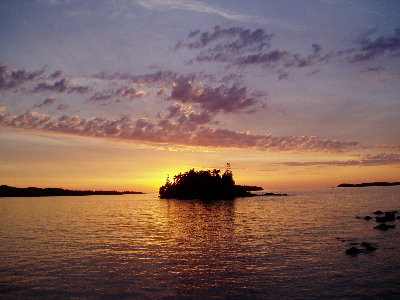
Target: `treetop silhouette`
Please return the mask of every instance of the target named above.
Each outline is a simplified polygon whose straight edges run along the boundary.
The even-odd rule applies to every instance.
[[[159,192],[160,198],[191,199],[233,199],[236,197],[242,197],[255,196],[248,190],[261,190],[261,187],[247,186],[236,185],[233,176],[229,163],[225,172],[221,175],[221,171],[218,169],[203,171],[205,170],[196,171],[192,169],[184,173],[180,173],[173,177],[173,183],[167,176],[166,184],[160,187]]]

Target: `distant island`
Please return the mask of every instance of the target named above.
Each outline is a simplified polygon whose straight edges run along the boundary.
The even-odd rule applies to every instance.
[[[338,185],[337,187],[360,187],[377,186],[389,186],[400,185],[400,182],[372,182],[370,183],[365,183],[353,184],[343,183]]]
[[[233,175],[228,163],[227,170],[221,175],[221,170],[214,169],[213,171],[207,170],[196,171],[193,169],[182,174],[175,175],[172,183],[167,176],[166,184],[160,187],[159,192],[160,198],[171,199],[200,199],[204,200],[209,199],[233,199],[237,197],[245,197],[258,196],[249,192],[252,191],[262,190],[262,187],[241,185],[236,185],[233,179]]]
[[[57,188],[39,188],[35,187],[21,188],[13,187],[5,185],[0,185],[0,197],[32,197],[55,196],[76,196],[99,195],[112,195],[135,194],[143,194],[142,192],[128,191],[121,192],[115,191],[96,191],[86,190],[82,191]]]

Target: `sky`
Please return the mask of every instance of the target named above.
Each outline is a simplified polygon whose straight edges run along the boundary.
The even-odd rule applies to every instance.
[[[37,0],[21,1],[0,0],[0,183],[15,186],[59,187],[78,189],[108,189],[156,192],[166,178],[191,169],[224,169],[230,162],[236,183],[262,186],[265,190],[335,186],[343,182],[400,181],[400,2],[396,0],[292,0],[213,0]]]

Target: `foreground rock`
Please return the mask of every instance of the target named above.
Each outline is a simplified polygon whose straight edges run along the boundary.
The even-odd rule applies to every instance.
[[[355,256],[359,254],[360,253],[369,253],[374,251],[379,248],[377,246],[377,245],[370,243],[366,242],[362,242],[361,245],[363,248],[364,249],[360,249],[354,246],[353,246],[345,251],[346,254],[348,255]],[[353,245],[357,245],[359,243],[352,243]]]

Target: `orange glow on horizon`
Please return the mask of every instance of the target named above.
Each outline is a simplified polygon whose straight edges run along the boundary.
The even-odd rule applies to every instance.
[[[0,184],[21,187],[35,186],[40,187],[57,187],[69,189],[112,190],[132,190],[155,194],[164,183],[168,175],[172,179],[174,175],[185,172],[193,168],[197,170],[206,170],[219,169],[224,173],[227,162],[231,163],[234,179],[237,184],[261,186],[265,189],[291,189],[307,187],[327,187],[336,186],[341,183],[354,183],[378,181],[399,181],[400,166],[395,164],[363,166],[359,165],[330,165],[306,163],[314,161],[353,161],[355,156],[342,154],[310,153],[303,154],[275,153],[244,149],[230,149],[142,144],[96,138],[89,138],[66,135],[49,135],[17,130],[2,130],[2,155],[0,159]],[[281,163],[290,161],[299,162],[299,165]]]

